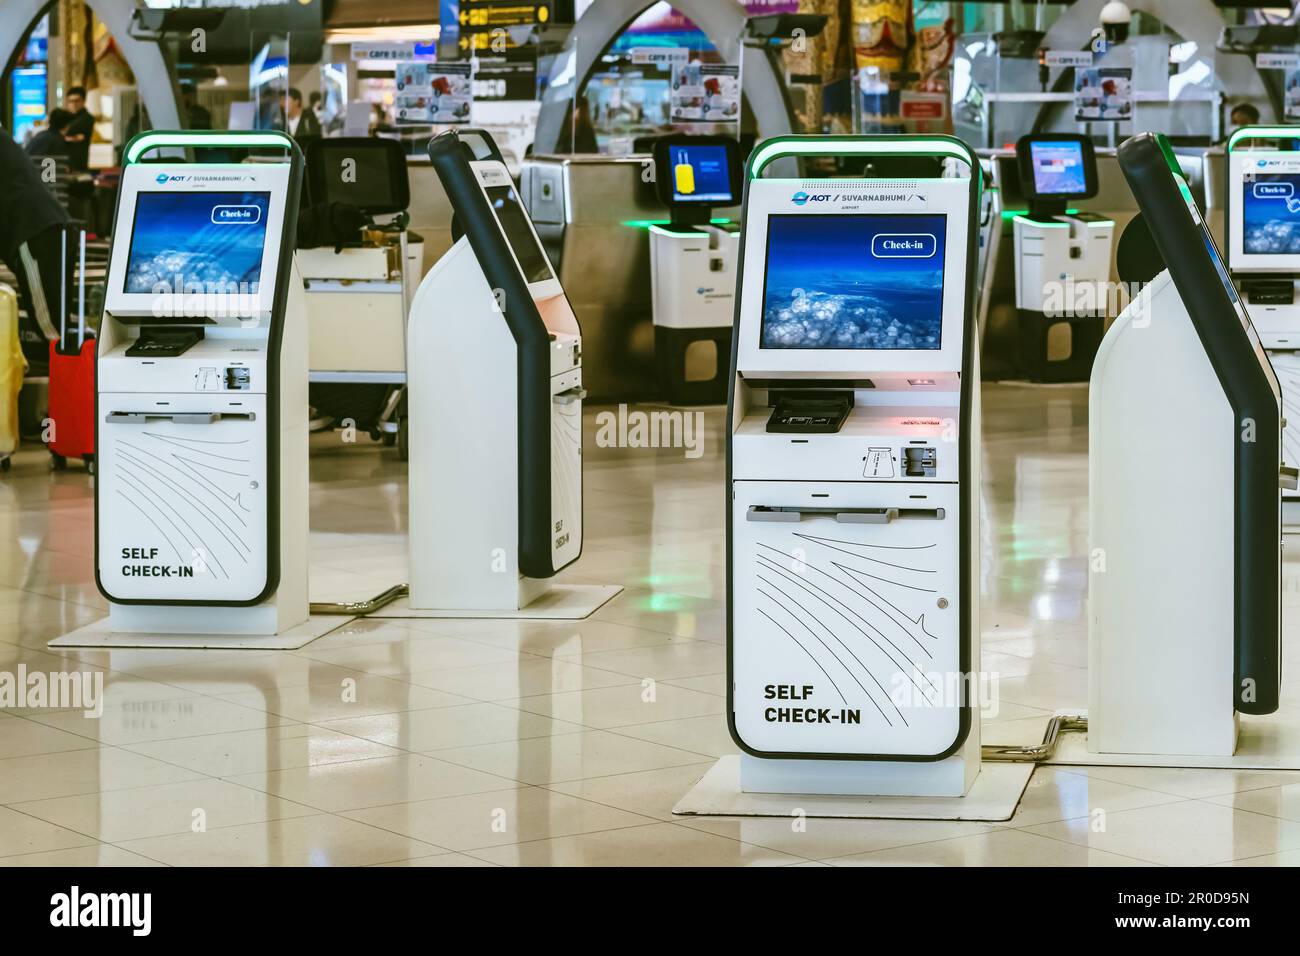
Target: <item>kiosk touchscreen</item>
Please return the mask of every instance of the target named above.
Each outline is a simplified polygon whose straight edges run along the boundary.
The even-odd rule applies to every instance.
[[[1019,365],[1032,381],[1086,380],[1103,331],[1104,315],[1080,314],[1076,302],[1109,302],[1106,291],[1110,273],[1114,222],[1104,217],[1071,209],[1069,204],[1096,196],[1099,178],[1091,139],[1083,135],[1034,133],[1021,137],[1016,147],[1021,191],[1029,206],[1028,214],[1013,217],[1016,278],[1016,303],[1019,314]],[[1052,334],[1055,326],[1068,327],[1067,348],[1055,345]]]
[[[150,133],[134,139],[126,151],[107,281],[105,317],[98,344],[96,423],[100,470],[96,486],[96,579],[111,605],[114,629],[276,633],[306,620],[306,351],[293,338],[303,335],[302,290],[291,256],[303,161],[293,140],[275,133],[235,134]],[[231,139],[285,151],[286,162],[220,165],[142,160],[145,154],[169,147],[202,145]]]
[[[1269,714],[1278,707],[1280,668],[1281,535],[1279,485],[1288,473],[1280,463],[1281,403],[1280,384],[1165,137],[1142,133],[1120,146],[1118,159],[1166,270],[1148,284],[1110,328],[1097,357],[1090,388],[1090,439],[1089,748],[1095,752],[1129,754],[1232,755],[1237,743],[1238,714]],[[1144,463],[1162,462],[1178,474],[1175,481],[1153,481],[1139,473]]]
[[[409,398],[411,422],[410,476],[411,609],[523,609],[547,591],[547,580],[579,557],[582,546],[582,351],[579,325],[494,143],[485,131],[463,130],[443,132],[428,144],[431,162],[451,201],[462,236],[422,281],[412,307],[408,336]]]
[[[947,137],[797,137],[766,142],[751,156],[745,202],[728,455],[728,709],[732,736],[745,753],[741,782],[745,790],[961,795],[978,770],[978,726],[964,682],[978,661],[977,584],[978,384],[971,313],[980,167],[964,143]],[[764,177],[762,172],[814,157],[926,157],[937,178],[832,180]],[[781,768],[798,765],[797,780],[782,779]]]
[[[737,141],[729,137],[677,134],[657,138],[653,148],[656,190],[660,201],[671,211],[668,225],[651,225],[652,298],[657,372],[661,391],[673,404],[711,404],[726,401],[736,273],[739,244],[739,226],[727,220],[714,221],[714,210],[739,204],[742,190],[743,168]]]

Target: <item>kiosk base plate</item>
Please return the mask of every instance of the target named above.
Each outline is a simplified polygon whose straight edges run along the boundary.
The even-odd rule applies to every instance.
[[[1277,713],[1262,717],[1240,716],[1236,754],[1229,756],[1096,753],[1089,752],[1086,733],[1066,733],[1061,736],[1054,755],[1042,761],[1043,765],[1060,766],[1103,766],[1243,770],[1300,770],[1300,713],[1284,705]],[[1003,727],[1015,726],[1017,742],[1039,741],[1048,721],[1045,717],[1041,722],[1034,720],[1019,721]],[[1010,740],[997,739],[996,743],[1012,743]],[[1032,727],[1022,734],[1021,727]]]
[[[351,622],[353,618],[328,615],[313,615],[303,624],[276,635],[230,634],[176,634],[111,631],[107,617],[49,641],[48,646],[54,648],[91,648],[208,649],[295,650]]]
[[[424,618],[480,619],[524,619],[581,620],[588,617],[623,590],[619,585],[554,585],[538,598],[523,608],[515,610],[503,609],[411,609],[407,598],[402,598],[369,616],[375,618],[419,619]]]
[[[822,818],[943,820],[1001,822],[1011,819],[1033,772],[1033,764],[984,762],[971,790],[963,797],[855,796],[796,794],[747,793],[740,790],[740,755],[729,755],[721,758],[673,809],[674,815],[788,817],[796,806],[807,816]]]

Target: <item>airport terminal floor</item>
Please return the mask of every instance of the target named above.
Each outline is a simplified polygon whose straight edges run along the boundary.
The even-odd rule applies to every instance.
[[[720,756],[737,752],[725,727],[723,409],[704,408],[701,451],[599,447],[595,406],[585,415],[586,556],[561,579],[622,584],[626,590],[586,620],[571,622],[357,620],[293,652],[47,649],[46,642],[106,612],[94,582],[90,485],[75,472],[50,476],[43,451],[20,452],[0,493],[0,524],[21,545],[2,556],[0,670],[91,668],[105,672],[104,717],[28,708],[0,715],[0,866],[157,865],[549,866],[568,865],[820,866],[959,865],[994,866],[1274,866],[1300,863],[1300,772],[1112,767],[1038,767],[1010,821],[808,819],[802,832],[784,818],[673,816],[673,807]],[[1087,705],[1087,387],[988,384],[983,389],[981,638],[983,669],[1000,674],[998,709],[985,715],[984,742],[1036,742],[1048,714]],[[311,588],[316,599],[367,598],[405,573],[406,470],[395,454],[328,433],[313,435],[311,465]],[[1291,655],[1284,673],[1278,722],[1300,723],[1300,678]],[[1285,561],[1284,614],[1299,606],[1300,567]],[[206,812],[206,833],[191,832],[195,807]],[[492,826],[495,812],[517,821],[504,830]]]

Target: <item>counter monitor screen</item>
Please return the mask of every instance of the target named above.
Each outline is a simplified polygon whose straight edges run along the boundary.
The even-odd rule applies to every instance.
[[[1247,171],[1242,186],[1242,224],[1241,243],[1243,255],[1300,255],[1300,173],[1255,173]]]
[[[769,217],[760,348],[772,349],[881,350],[939,350],[941,345],[946,216],[933,214],[900,215],[862,214],[858,215],[775,215]]]
[[[312,198],[318,202],[342,203],[365,211],[392,212],[404,210],[409,199],[405,182],[397,183],[390,154],[384,150],[354,148],[350,140],[339,146],[327,139],[321,141],[319,152],[313,151],[312,159],[319,157],[319,170],[314,170],[316,182],[323,187],[324,195]]]
[[[1074,196],[1084,196],[1088,191],[1083,145],[1080,141],[1062,140],[1040,140],[1031,142],[1029,147],[1034,179],[1033,189],[1037,195]]]
[[[728,150],[724,145],[673,143],[667,148],[673,184],[672,197],[674,203],[698,203],[716,206],[733,205],[736,201],[732,188],[732,177]]]
[[[486,194],[504,234],[518,262],[526,282],[531,284],[552,279],[552,273],[545,256],[531,228],[513,187],[506,185],[485,187]]]
[[[253,295],[259,292],[270,198],[270,192],[140,192],[137,199],[123,292],[131,294],[190,291],[199,286],[204,293]]]

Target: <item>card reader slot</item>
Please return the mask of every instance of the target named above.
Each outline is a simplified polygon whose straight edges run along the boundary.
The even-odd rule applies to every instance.
[[[106,414],[104,422],[112,424],[144,424],[151,421],[169,421],[175,424],[194,425],[203,425],[212,424],[222,421],[255,421],[255,413],[207,412],[128,412],[114,411]]]
[[[796,523],[806,517],[832,517],[840,524],[889,524],[896,520],[912,519],[944,520],[945,508],[903,508],[891,507],[867,508],[808,508],[750,505],[746,513],[746,520],[751,522]]]

